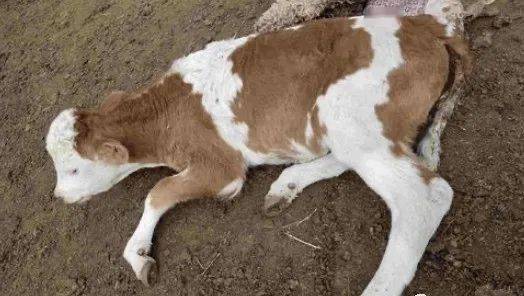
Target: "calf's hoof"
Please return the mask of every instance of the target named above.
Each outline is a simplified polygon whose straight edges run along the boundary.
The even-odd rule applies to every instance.
[[[266,196],[263,210],[265,215],[268,217],[274,217],[281,214],[281,213],[291,205],[291,200],[288,199],[281,196],[271,195],[267,195],[269,196]]]
[[[149,247],[134,248],[131,246],[124,251],[124,257],[131,266],[138,280],[140,280],[144,285],[148,287],[150,286],[149,282],[150,274],[152,267],[156,266],[156,261],[152,257],[148,255],[148,251]]]
[[[140,249],[138,255],[143,258],[144,262],[142,268],[136,273],[137,279],[141,281],[146,287],[150,287],[149,281],[149,277],[150,271],[152,267],[156,266],[156,262],[152,257],[148,256],[146,252],[140,252]]]

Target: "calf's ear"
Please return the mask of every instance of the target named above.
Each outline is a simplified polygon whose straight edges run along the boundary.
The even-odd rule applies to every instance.
[[[123,144],[118,141],[114,140],[106,140],[98,147],[97,152],[99,159],[106,163],[116,165],[126,164],[129,160],[129,153],[127,148]]]

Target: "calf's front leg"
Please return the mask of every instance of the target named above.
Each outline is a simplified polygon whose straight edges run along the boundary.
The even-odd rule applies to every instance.
[[[269,191],[265,198],[264,211],[267,216],[276,216],[289,206],[294,199],[303,189],[312,184],[322,180],[332,178],[338,176],[350,168],[347,165],[339,161],[330,154],[328,154],[310,162],[305,163],[295,164],[283,170],[278,179],[273,182]]]
[[[231,197],[239,192],[243,184],[244,177],[219,170],[210,170],[209,165],[208,168],[192,166],[181,173],[173,176],[167,177],[158,182],[148,195],[145,201],[144,211],[137,227],[125,248],[123,255],[126,260],[131,266],[137,277],[144,285],[148,286],[148,274],[155,261],[149,254],[151,249],[154,230],[162,215],[178,203],[201,197],[211,197],[216,196]]]

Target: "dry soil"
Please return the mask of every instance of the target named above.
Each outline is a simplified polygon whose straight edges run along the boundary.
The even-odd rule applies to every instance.
[[[44,149],[44,139],[49,122],[61,109],[74,106],[94,106],[112,89],[132,89],[143,86],[165,70],[173,59],[203,47],[207,42],[250,33],[254,22],[272,3],[266,0],[91,1],[77,0],[17,1],[3,0],[0,4],[0,295],[359,295],[378,265],[386,243],[389,226],[389,214],[383,202],[352,172],[307,188],[284,215],[271,219],[260,214],[264,195],[283,167],[261,167],[250,171],[248,180],[240,195],[228,204],[204,200],[181,205],[164,216],[156,232],[153,254],[158,262],[158,273],[151,288],[144,288],[120,255],[141,214],[143,198],[156,181],[172,172],[164,169],[140,171],[86,205],[78,206],[66,205],[52,197],[54,175],[52,163]],[[497,296],[524,295],[524,205],[523,198],[524,106],[522,99],[524,88],[524,0],[507,0],[507,5],[469,23],[467,29],[475,49],[476,67],[466,94],[453,117],[443,139],[444,152],[440,172],[456,190],[453,205],[427,250],[414,279],[404,294]],[[289,229],[290,233],[323,249],[316,250],[292,240],[284,234],[282,226],[312,214],[311,218],[298,226]],[[362,7],[342,6],[329,10],[323,16],[345,15],[358,11]]]

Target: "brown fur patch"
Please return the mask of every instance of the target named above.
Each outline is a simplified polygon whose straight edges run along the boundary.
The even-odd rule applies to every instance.
[[[210,116],[203,108],[200,95],[191,92],[191,86],[183,82],[179,75],[170,75],[141,92],[126,94],[114,92],[98,110],[81,110],[77,112],[77,121],[75,127],[78,132],[76,140],[76,149],[85,158],[96,159],[102,146],[106,143],[113,141],[120,142],[128,151],[130,163],[164,163],[179,171],[189,167],[193,179],[190,184],[197,183],[200,185],[190,186],[185,182],[189,187],[167,186],[173,190],[168,194],[174,198],[182,194],[186,198],[206,196],[214,196],[225,186],[237,178],[244,178],[246,168],[239,152],[233,149],[219,136]],[[163,190],[152,190],[153,196],[164,197]],[[173,184],[182,182],[180,177],[172,177]],[[195,190],[189,193],[191,187]],[[166,181],[161,181],[158,186]]]
[[[447,80],[449,69],[449,58],[444,44],[433,31],[441,30],[444,35],[444,27],[436,22],[431,16],[400,17],[401,27],[397,34],[405,63],[390,73],[388,79],[390,87],[388,95],[390,101],[376,107],[376,114],[383,124],[385,136],[396,145],[403,143],[409,146],[415,138],[418,129],[427,119],[430,110],[439,97]],[[397,155],[400,149],[392,147]]]
[[[284,156],[293,156],[292,141],[302,145],[317,155],[324,154],[321,141],[325,131],[318,118],[318,109],[315,104],[318,97],[325,94],[329,86],[342,78],[370,65],[373,55],[370,36],[365,30],[352,28],[354,21],[343,18],[311,22],[299,28],[264,34],[250,40],[232,54],[233,72],[238,74],[243,82],[243,86],[232,108],[238,122],[245,122],[249,128],[248,148],[263,153],[274,153]],[[306,139],[306,129],[309,117],[313,134],[311,140]]]
[[[409,147],[415,138],[418,130],[427,120],[429,112],[439,97],[446,83],[449,72],[449,56],[441,36],[445,36],[445,30],[443,26],[436,22],[432,16],[424,15],[420,16],[400,18],[401,26],[397,34],[405,63],[390,73],[388,77],[390,88],[388,95],[390,101],[375,108],[377,116],[383,125],[385,136],[393,142],[392,151],[395,156],[407,155],[402,147]],[[422,177],[427,183],[435,175],[417,160],[417,166],[421,172]]]
[[[189,166],[188,170],[178,175],[167,177],[159,181],[150,192],[148,196],[151,200],[151,204],[154,208],[161,209],[166,209],[171,207],[175,204],[197,198],[204,197],[216,197],[219,191],[235,179],[229,178],[232,172],[227,170],[221,170],[220,167],[215,169],[215,164],[211,163],[203,163]]]

